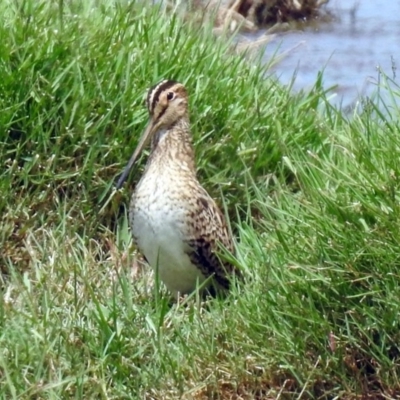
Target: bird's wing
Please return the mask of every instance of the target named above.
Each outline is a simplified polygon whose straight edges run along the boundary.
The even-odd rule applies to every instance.
[[[218,284],[225,288],[229,289],[229,281],[228,277],[235,272],[238,274],[233,265],[225,261],[219,259],[216,253],[221,245],[229,251],[233,253],[234,249],[232,239],[229,233],[224,216],[214,201],[202,187],[197,196],[192,198],[192,208],[190,212],[189,218],[191,222],[188,226],[189,231],[186,236],[187,252],[191,260],[202,272],[206,276],[214,275]]]

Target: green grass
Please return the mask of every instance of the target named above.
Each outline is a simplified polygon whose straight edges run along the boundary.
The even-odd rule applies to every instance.
[[[0,397],[6,399],[169,399],[368,398],[394,397],[399,394],[400,232],[400,184],[399,87],[385,78],[380,84],[389,86],[389,97],[367,101],[349,118],[327,105],[320,77],[311,93],[295,95],[272,79],[258,62],[234,55],[229,44],[212,37],[207,27],[198,27],[160,9],[136,3],[103,1],[5,1],[1,2],[0,81],[0,155],[1,269],[6,275],[0,307]],[[144,163],[144,158],[122,193],[113,194],[112,183],[129,158],[148,117],[143,102],[146,89],[164,77],[180,80],[188,86],[199,176],[210,194],[223,201],[237,240],[236,261],[244,271],[245,280],[225,301],[213,300],[204,305],[194,297],[170,307],[167,293],[153,284],[147,268],[138,268],[127,225],[126,209],[132,185],[139,179]]]

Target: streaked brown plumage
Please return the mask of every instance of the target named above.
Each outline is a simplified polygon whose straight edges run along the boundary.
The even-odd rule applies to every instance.
[[[234,251],[232,239],[227,228],[225,218],[214,201],[197,180],[189,122],[187,91],[183,85],[174,81],[164,80],[150,89],[147,98],[147,105],[150,116],[150,121],[128,165],[118,181],[117,188],[121,187],[137,157],[151,138],[151,151],[143,174],[132,196],[130,204],[130,224],[135,242],[151,266],[158,271],[160,278],[175,297],[190,293],[208,277],[213,276],[208,287],[229,289],[230,275],[239,272],[228,262],[221,262],[216,253],[221,245],[230,251]]]

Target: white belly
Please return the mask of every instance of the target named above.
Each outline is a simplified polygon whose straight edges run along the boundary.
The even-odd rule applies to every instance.
[[[172,293],[176,298],[179,294],[186,294],[195,290],[197,286],[203,282],[205,278],[197,267],[192,264],[189,257],[185,252],[185,244],[182,239],[182,225],[184,221],[183,211],[179,206],[167,201],[166,193],[158,193],[155,190],[146,200],[142,199],[138,199],[132,210],[131,217],[131,227],[133,236],[136,238],[139,249],[143,254],[160,279]]]

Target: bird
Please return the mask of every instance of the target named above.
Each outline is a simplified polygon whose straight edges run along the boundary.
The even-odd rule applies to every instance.
[[[151,142],[150,153],[143,173],[133,192],[129,207],[129,223],[134,243],[174,298],[191,294],[199,287],[202,294],[227,293],[231,285],[233,275],[240,277],[240,272],[235,265],[217,256],[221,246],[234,255],[234,245],[225,217],[213,199],[199,182],[196,171],[195,156],[190,127],[187,90],[183,84],[173,80],[163,80],[148,90],[146,103],[150,119],[128,164],[120,176],[116,186],[117,191],[122,187],[143,149]]]

